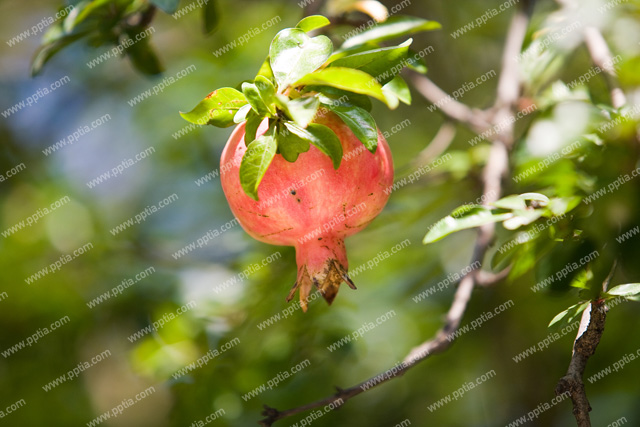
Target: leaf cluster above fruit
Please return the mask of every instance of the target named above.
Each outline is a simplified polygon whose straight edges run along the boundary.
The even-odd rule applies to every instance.
[[[65,17],[51,25],[43,35],[42,44],[34,56],[31,66],[31,74],[35,76],[41,72],[45,64],[57,53],[72,43],[84,39],[90,47],[114,46],[113,50],[119,54],[125,54],[140,73],[151,75],[160,73],[164,70],[161,62],[151,46],[147,31],[157,9],[169,14],[174,14],[181,0],[82,0],[74,2],[72,7],[65,9],[70,11],[61,16]],[[216,27],[219,21],[216,0],[209,0],[202,5],[203,26],[205,34],[211,33]]]
[[[246,122],[245,142],[248,146],[240,167],[240,181],[247,195],[257,200],[258,186],[275,155],[279,153],[289,162],[293,162],[312,145],[331,158],[335,169],[339,168],[342,158],[342,146],[336,134],[328,127],[312,121],[316,116],[330,111],[340,117],[370,152],[375,153],[378,139],[376,123],[370,112],[372,105],[369,97],[375,98],[394,110],[401,102],[409,104],[411,99],[407,83],[398,75],[405,65],[425,74],[426,67],[418,55],[410,51],[411,39],[395,46],[383,47],[381,42],[423,31],[436,29],[441,26],[436,22],[408,16],[396,16],[348,38],[338,50],[334,51],[332,40],[323,35],[312,36],[308,34],[328,25],[330,21],[325,16],[315,15],[304,18],[295,27],[282,30],[272,40],[267,58],[253,81],[244,83],[237,89],[226,87],[212,92],[190,112],[181,114],[184,119],[199,125],[207,124],[224,127]],[[267,118],[269,125],[267,132],[256,139],[257,128]]]

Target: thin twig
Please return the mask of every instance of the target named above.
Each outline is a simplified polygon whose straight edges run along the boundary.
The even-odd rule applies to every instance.
[[[450,145],[456,134],[456,127],[451,122],[447,121],[442,124],[442,125],[430,143],[417,155],[416,159],[412,162],[414,167],[420,167],[429,163],[441,155]]]
[[[590,26],[584,30],[585,42],[593,62],[605,75],[610,90],[612,106],[615,108],[621,108],[626,102],[626,98],[624,93],[618,83],[617,74],[614,65],[614,59],[605,39],[599,29]]]
[[[445,92],[426,76],[413,71],[405,70],[402,74],[408,78],[416,90],[426,99],[432,103],[437,107],[449,118],[466,125],[472,130],[477,133],[482,133],[488,130],[490,126],[487,119],[487,115],[483,110],[477,109],[473,109],[455,99]]]
[[[338,388],[336,393],[323,399],[297,407],[283,411],[264,405],[265,409],[262,414],[267,417],[259,422],[263,426],[270,426],[276,421],[305,411],[330,405],[334,408],[342,405],[348,400],[368,390],[402,375],[411,368],[431,355],[443,352],[450,347],[455,340],[455,333],[459,327],[474,289],[478,283],[479,270],[474,270],[461,278],[444,324],[434,337],[411,350],[401,364],[352,387],[345,389]],[[499,199],[502,189],[502,178],[508,173],[508,150],[513,140],[513,127],[507,126],[496,134],[483,175],[483,198],[487,204]],[[504,90],[498,91],[496,104],[501,106],[499,110],[503,115],[514,117],[513,108],[521,87],[521,81],[516,68],[508,66],[503,68],[500,79]],[[518,9],[507,34],[503,60],[504,65],[507,57],[514,57],[520,52],[531,13],[530,3],[525,1],[525,6]],[[471,263],[482,262],[494,237],[495,224],[488,224],[479,228]],[[453,100],[445,104],[454,106],[441,109],[452,119],[470,123],[471,117],[480,117],[465,105]],[[443,92],[429,80],[419,76],[416,80],[426,92],[420,91],[426,97]],[[503,118],[496,113],[489,124],[483,122],[482,127],[497,123]],[[515,92],[516,99],[511,98]]]

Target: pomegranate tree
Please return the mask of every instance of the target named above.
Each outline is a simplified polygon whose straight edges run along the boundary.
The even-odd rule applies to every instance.
[[[233,212],[244,229],[255,239],[271,244],[295,246],[298,269],[297,280],[286,299],[290,301],[296,290],[300,289],[300,304],[305,312],[312,287],[316,287],[330,305],[343,282],[356,289],[348,274],[348,264],[344,239],[366,227],[382,210],[388,199],[393,179],[393,166],[390,150],[370,113],[372,97],[394,109],[401,102],[410,103],[409,89],[397,73],[407,64],[418,70],[424,68],[408,50],[411,40],[397,46],[380,47],[378,43],[390,36],[369,31],[347,39],[340,50],[334,52],[332,42],[324,34],[312,37],[307,34],[327,25],[329,21],[320,15],[304,18],[296,27],[280,31],[272,41],[267,59],[252,82],[243,82],[240,89],[222,88],[212,92],[190,112],[181,115],[190,122],[225,127],[237,125],[223,151],[220,165],[222,188]],[[400,22],[403,26],[398,35],[434,28],[433,22],[415,19],[408,22]]]

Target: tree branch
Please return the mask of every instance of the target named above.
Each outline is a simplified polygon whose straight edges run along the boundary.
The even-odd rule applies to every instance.
[[[458,101],[445,92],[426,76],[412,71],[406,71],[402,74],[408,78],[418,92],[426,99],[432,103],[437,107],[449,118],[466,125],[472,130],[477,133],[482,133],[486,131],[490,128],[485,111],[478,109],[472,109],[465,104]]]
[[[591,409],[586,393],[584,383],[582,378],[588,360],[595,352],[603,333],[606,317],[606,306],[602,300],[593,301],[583,313],[580,328],[574,345],[573,354],[566,375],[561,378],[558,383],[555,390],[556,395],[560,395],[568,392],[573,403],[573,413],[579,427],[591,427],[589,413]],[[584,324],[588,325],[583,329]]]
[[[431,339],[412,349],[406,356],[401,364],[352,387],[345,389],[338,388],[335,394],[311,403],[283,411],[264,405],[265,409],[262,414],[267,417],[260,421],[261,426],[270,426],[276,421],[305,411],[330,405],[337,408],[353,397],[402,375],[414,366],[430,356],[447,350],[455,340],[453,334],[458,330],[474,289],[478,285],[488,285],[486,278],[481,275],[479,270],[474,270],[461,278],[455,293],[454,298],[446,316],[445,323]],[[485,111],[481,114],[452,99],[440,106],[444,112],[452,118],[484,129],[496,124],[505,118],[514,117],[513,109],[520,93],[521,83],[517,68],[509,64],[509,58],[515,58],[521,49],[527,27],[532,11],[532,2],[524,1],[514,16],[506,38],[500,82],[495,104],[500,106],[491,123],[484,122]],[[498,199],[502,191],[502,178],[508,173],[508,150],[513,141],[513,126],[505,126],[492,138],[492,146],[483,176],[483,198],[486,203],[491,203]],[[471,263],[482,262],[494,237],[495,224],[488,224],[479,228],[476,242],[474,246]],[[418,86],[418,90],[429,100],[436,103],[439,99],[451,98],[427,78],[419,75],[412,75],[411,79]],[[480,118],[483,123],[476,123]]]
[[[580,324],[567,374],[560,379],[555,390],[556,395],[569,393],[573,404],[573,411],[578,427],[591,427],[589,412],[592,410],[588,400],[583,380],[583,376],[588,359],[594,354],[604,331],[607,308],[604,300],[595,300],[590,303],[583,313]],[[616,269],[618,260],[614,260],[612,267],[602,286],[602,292],[605,293]]]
[[[613,57],[609,48],[600,30],[594,27],[587,27],[584,32],[585,42],[591,57],[594,64],[604,72],[610,90],[612,106],[615,108],[621,108],[626,102],[626,98],[624,93],[618,83],[616,70],[615,70]]]

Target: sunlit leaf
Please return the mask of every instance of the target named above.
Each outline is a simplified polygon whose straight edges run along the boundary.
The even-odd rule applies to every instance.
[[[189,122],[201,125],[210,124],[219,127],[227,127],[234,124],[234,116],[240,108],[247,104],[247,100],[243,94],[235,89],[231,88],[221,88],[211,93],[191,111],[187,113],[180,113],[183,118]]]
[[[407,16],[392,16],[384,22],[360,33],[348,39],[343,43],[342,48],[346,48],[355,46],[370,42],[380,42],[398,37],[410,35],[418,32],[438,29],[442,26],[435,21],[431,21],[420,18]]]
[[[406,82],[403,78],[398,75],[397,74],[394,78],[383,86],[383,92],[388,100],[391,95],[405,104],[410,105],[412,100],[410,90]]]
[[[365,95],[371,96],[387,104],[387,101],[382,90],[382,86],[370,75],[364,72],[350,68],[334,67],[329,67],[314,73],[308,74],[296,81],[293,86],[314,85],[325,85],[348,91]]]
[[[343,57],[334,61],[329,65],[332,67],[342,67],[358,69],[367,73],[375,77],[378,82],[383,85],[390,81],[401,71],[407,60],[408,54],[408,48],[412,41],[410,39],[398,46],[375,49]]]
[[[313,15],[303,18],[296,26],[296,27],[306,32],[308,32],[329,25],[330,23],[329,19],[321,15]]]
[[[571,306],[565,310],[557,314],[551,321],[547,327],[551,327],[555,325],[559,327],[560,326],[567,325],[573,322],[577,317],[581,315],[584,310],[590,305],[590,301],[578,303]]]
[[[429,231],[423,239],[424,244],[432,243],[441,239],[452,233],[462,230],[476,227],[491,223],[499,222],[512,217],[512,213],[501,213],[497,214],[492,212],[491,210],[479,205],[469,205],[463,210],[455,211],[450,215],[437,222]]]
[[[305,75],[316,70],[328,59],[332,52],[333,46],[331,42],[327,37],[322,35],[311,38],[302,30],[294,28],[280,31],[275,37],[271,44],[269,53],[271,68],[280,91],[298,80]]]

